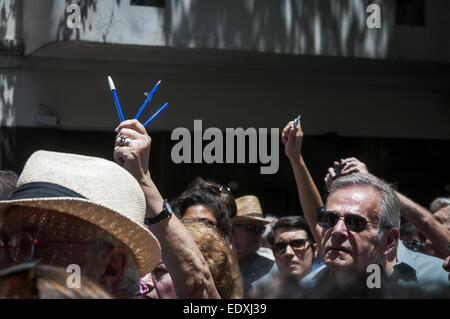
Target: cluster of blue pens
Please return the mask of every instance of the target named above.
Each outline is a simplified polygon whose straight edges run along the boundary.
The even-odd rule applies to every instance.
[[[119,115],[120,121],[122,122],[124,121],[124,117],[120,105],[117,94],[116,89],[111,77],[109,75],[108,77],[108,82],[113,96],[117,111]],[[145,109],[147,105],[148,104],[155,93],[161,82],[162,81],[158,81],[158,82],[153,88],[149,94],[148,94],[146,99],[134,118],[138,120],[142,113]],[[157,117],[168,105],[168,103],[166,103],[156,111],[143,125],[145,127]]]

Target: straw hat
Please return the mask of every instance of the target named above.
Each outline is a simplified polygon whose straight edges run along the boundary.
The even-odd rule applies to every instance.
[[[142,275],[151,272],[160,260],[160,246],[157,240],[144,224],[146,205],[144,194],[140,186],[133,176],[124,169],[115,163],[104,159],[73,154],[44,151],[37,151],[31,155],[26,163],[17,183],[17,188],[11,200],[0,201],[0,218],[11,206],[19,206],[32,207],[56,211],[83,219],[106,231],[124,243],[132,252]]]
[[[271,222],[264,218],[260,203],[257,197],[253,195],[246,195],[236,199],[237,211],[237,216],[233,217],[232,222],[235,223],[243,221],[266,225]]]

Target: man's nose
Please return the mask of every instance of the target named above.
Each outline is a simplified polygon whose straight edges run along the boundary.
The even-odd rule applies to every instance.
[[[348,234],[348,231],[344,221],[344,217],[340,217],[338,221],[332,230],[332,236],[336,238],[337,239],[343,239],[347,238]]]
[[[284,254],[288,256],[293,256],[295,254],[294,251],[290,245],[288,245],[287,244],[286,249]]]

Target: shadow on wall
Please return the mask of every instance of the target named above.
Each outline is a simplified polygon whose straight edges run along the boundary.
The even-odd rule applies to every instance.
[[[15,88],[17,84],[17,79],[16,75],[6,74],[0,74],[0,166],[3,169],[8,169],[13,166],[14,158],[14,153],[12,148],[15,144],[15,130],[10,126],[13,126],[15,121],[14,99],[15,97]]]
[[[92,29],[92,25],[87,22],[90,13],[97,13],[97,0],[80,0],[76,2],[80,6],[81,24],[81,28],[73,28],[75,29],[68,28],[66,24],[67,20],[67,16],[65,13],[60,19],[58,25],[56,39],[58,41],[64,41],[73,40],[72,36],[75,32],[75,40],[80,41],[80,32],[84,32]],[[114,14],[114,10],[116,6],[113,5],[111,10],[109,22],[108,26],[105,31],[102,35],[103,42],[106,42],[106,37],[108,33],[113,20]],[[66,4],[65,5],[66,8],[74,2],[71,0],[65,0]],[[120,6],[122,0],[115,0],[117,7],[121,7]]]
[[[9,24],[10,19],[15,20],[16,16],[16,0],[12,0],[8,1],[2,1],[2,3],[0,9],[0,39],[1,39],[5,38],[7,30],[8,22]]]
[[[304,54],[372,58],[384,58],[389,55],[390,44],[392,41],[395,22],[395,2],[383,0],[330,0],[326,1],[306,0],[245,0],[174,0],[167,1],[164,15],[156,23],[163,25],[167,45],[176,47],[242,50],[291,54]],[[81,29],[71,29],[66,26],[67,14],[62,15],[58,25],[56,38],[60,41],[80,40],[80,35],[93,28],[88,18],[91,14],[99,14],[101,3],[94,0],[78,0],[81,11]],[[381,5],[381,29],[368,29],[366,22],[371,13],[366,11],[368,6],[373,3]],[[130,3],[122,3],[121,9],[121,0],[113,0],[108,25],[102,32],[102,38],[105,43],[111,25],[114,21],[114,16],[117,11],[125,8]],[[66,0],[66,8],[73,0]]]
[[[395,17],[395,1],[355,0],[326,1],[304,0],[283,0],[279,1],[253,0],[244,1],[238,0],[228,0],[224,6],[222,1],[210,0],[185,1],[167,1],[165,28],[166,40],[169,46],[206,47],[220,49],[241,49],[293,54],[308,54],[350,56],[372,58],[382,58],[388,55],[389,45],[392,40]],[[381,29],[369,29],[366,24],[367,17],[371,14],[365,11],[370,3],[379,3],[382,9]]]
[[[17,82],[17,76],[13,74],[4,73],[0,73],[0,126],[10,126],[14,125],[15,116],[14,109],[14,99],[15,89]]]

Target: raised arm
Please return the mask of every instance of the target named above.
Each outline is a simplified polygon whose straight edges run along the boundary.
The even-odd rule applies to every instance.
[[[450,242],[450,231],[443,225],[437,221],[431,213],[426,209],[413,201],[401,193],[396,192],[397,195],[400,201],[401,210],[401,214],[417,228],[420,233],[431,241],[431,245],[437,257],[445,259],[446,257],[450,255],[450,250],[448,246]]]
[[[296,128],[291,128],[292,121],[285,126],[282,132],[282,141],[285,147],[285,153],[289,160],[293,171],[297,187],[299,199],[304,215],[315,240],[319,247],[320,247],[322,229],[317,222],[316,213],[317,211],[323,204],[320,194],[309,172],[301,154],[301,150],[303,138],[303,132],[299,123]]]
[[[171,276],[177,297],[182,299],[187,298],[220,298],[214,283],[208,266],[202,254],[189,233],[173,213],[170,218],[165,219],[151,226],[150,230],[159,240],[161,247],[162,259]],[[129,171],[139,182],[145,195],[147,206],[146,217],[154,217],[163,210],[163,199],[152,179],[148,168],[151,140],[142,124],[136,120],[128,120],[121,123],[117,129],[116,145],[113,153],[115,161]],[[120,146],[120,139],[121,135],[130,138],[128,145]]]
[[[431,244],[437,256],[445,259],[450,253],[448,246],[450,239],[450,231],[447,230],[445,226],[438,222],[428,210],[413,201],[404,195],[398,192],[396,192],[400,202],[400,208],[402,216],[412,223],[416,227],[419,232],[431,241]],[[352,156],[351,158],[343,159],[340,162],[346,166],[341,170],[343,175],[354,172],[358,172],[369,173],[365,164]],[[335,175],[335,172],[333,168],[329,168],[329,172],[326,177],[325,182],[328,188]],[[333,165],[339,164],[337,161]]]

